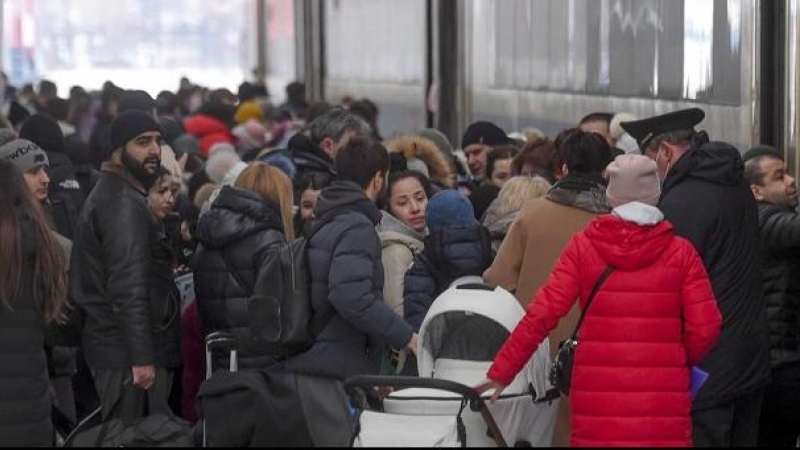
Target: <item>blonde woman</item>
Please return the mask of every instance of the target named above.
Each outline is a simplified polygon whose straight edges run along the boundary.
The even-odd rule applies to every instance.
[[[234,187],[224,186],[212,207],[200,220],[197,230],[200,246],[198,250],[194,275],[198,307],[205,335],[217,331],[232,332],[239,342],[240,368],[262,368],[274,362],[257,343],[250,339],[249,303],[258,270],[274,244],[293,241],[293,226],[292,217],[293,195],[292,183],[281,170],[258,162],[244,170],[238,178]]]
[[[488,209],[482,221],[484,226],[489,230],[492,240],[493,251],[498,251],[509,229],[516,219],[524,203],[531,199],[544,197],[552,186],[544,179],[539,177],[518,176],[511,179],[505,183],[497,198]]]

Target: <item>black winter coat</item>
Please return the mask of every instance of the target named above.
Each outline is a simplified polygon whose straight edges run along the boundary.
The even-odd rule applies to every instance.
[[[29,232],[33,226],[31,220],[21,219],[23,261],[19,296],[11,301],[12,309],[0,304],[0,447],[33,447],[52,446],[51,406],[45,349],[45,327],[42,315],[36,308],[33,295],[34,283],[34,248],[30,244],[35,237]]]
[[[776,367],[789,363],[800,363],[800,215],[791,207],[760,202],[758,205],[761,233],[763,272],[763,290],[765,298],[769,323],[772,367]]]
[[[483,272],[492,264],[493,254],[489,233],[484,227],[476,223],[473,227],[453,228],[431,231],[424,241],[425,246],[423,251],[415,256],[414,262],[405,277],[404,298],[404,317],[415,331],[419,331],[425,316],[438,295],[445,291],[453,281],[465,276],[482,276]]]
[[[336,313],[308,351],[287,360],[287,368],[296,373],[342,380],[358,375],[378,375],[385,345],[402,349],[411,341],[412,329],[383,302],[384,271],[382,264],[382,246],[375,227],[383,217],[380,212],[354,182],[336,182],[321,193],[315,212],[318,220],[329,221],[312,236],[307,246],[313,308],[318,315],[332,307]]]
[[[266,259],[271,248],[286,241],[277,205],[254,192],[224,187],[208,212],[201,217],[197,229],[197,235],[200,245],[195,256],[195,282],[196,298],[205,334],[217,331],[233,332],[238,342],[240,368],[265,368],[274,362],[263,347],[259,347],[258,342],[250,338],[250,302],[259,268]]]
[[[72,162],[67,155],[62,153],[48,152],[48,157],[50,164],[47,172],[50,179],[49,196],[53,221],[56,232],[69,239],[74,239],[74,229],[77,223],[79,215],[85,201],[84,191],[77,176]]]
[[[180,324],[174,308],[177,299],[165,294],[168,290],[164,280],[172,275],[171,269],[165,276],[159,270],[167,270],[162,252],[163,228],[148,209],[145,189],[121,167],[105,162],[100,179],[87,200],[79,220],[73,245],[70,272],[70,295],[86,317],[82,337],[84,352],[89,367],[95,369],[119,369],[148,365],[166,368],[178,367],[181,355],[173,352],[179,348],[174,329]]]
[[[761,270],[757,204],[743,177],[743,164],[738,150],[728,144],[699,142],[675,164],[665,180],[659,207],[674,226],[676,234],[688,239],[698,251],[708,272],[723,320],[721,335],[715,347],[699,366],[711,375],[709,379],[699,392],[693,404],[696,409],[707,408],[753,392],[764,387],[770,379],[769,342],[765,307],[761,287]]]

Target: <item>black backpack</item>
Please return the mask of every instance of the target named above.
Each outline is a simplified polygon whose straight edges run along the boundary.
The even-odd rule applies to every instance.
[[[258,270],[250,301],[250,318],[251,338],[255,340],[272,355],[278,358],[286,358],[307,351],[314,343],[316,338],[335,315],[335,309],[329,305],[323,310],[315,311],[312,305],[310,286],[311,282],[308,264],[308,244],[314,235],[337,216],[332,215],[325,218],[315,221],[309,233],[291,243],[281,243],[274,246]],[[248,287],[233,268],[224,252],[221,253],[240,285]]]

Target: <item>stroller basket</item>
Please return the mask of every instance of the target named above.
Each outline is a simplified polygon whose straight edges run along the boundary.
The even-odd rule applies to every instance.
[[[485,400],[469,386],[445,380],[426,378],[386,376],[360,376],[346,380],[344,388],[353,406],[360,411],[359,419],[353,441],[364,443],[364,421],[381,422],[381,416],[386,416],[383,403],[385,396],[386,388],[394,391],[404,389],[422,389],[442,391],[454,394],[461,399],[461,407],[455,418],[440,417],[441,427],[454,421],[455,429],[455,437],[462,448],[467,446],[467,435],[462,415],[467,406],[472,412],[480,413],[493,439],[499,447],[507,447],[505,440],[492,414],[486,405]],[[407,426],[436,426],[436,418],[428,416],[417,419],[417,423],[410,423],[414,420],[409,416]],[[396,416],[391,422],[398,423]],[[397,442],[402,445],[407,443]]]

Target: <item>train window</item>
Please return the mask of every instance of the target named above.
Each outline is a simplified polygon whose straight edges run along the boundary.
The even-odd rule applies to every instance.
[[[680,99],[727,105],[741,105],[741,0],[599,0],[474,0],[472,11],[471,53],[474,86],[489,88],[583,93],[626,97]]]
[[[378,130],[380,135],[388,137],[404,132],[425,127],[427,118],[426,108],[427,8],[427,0],[325,0],[324,5],[325,73],[324,92],[328,102],[339,102],[343,97],[368,98],[379,107]]]

